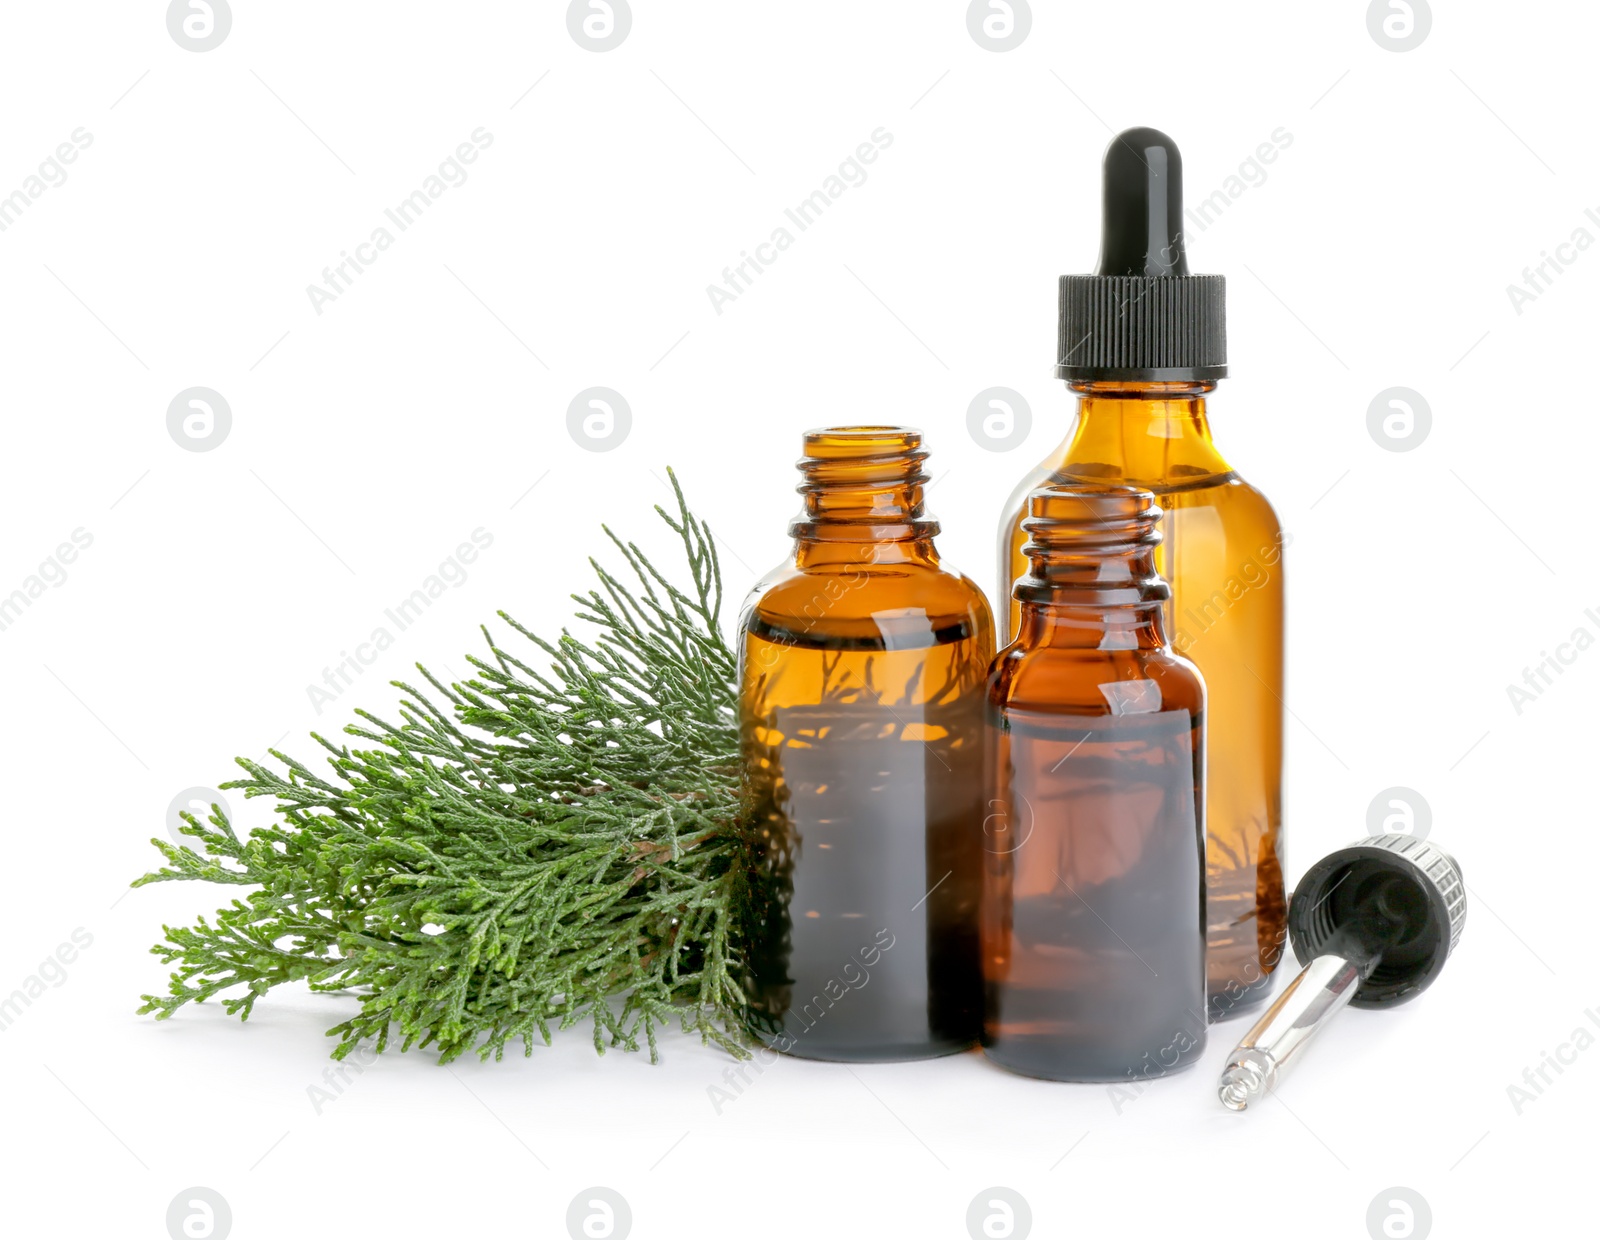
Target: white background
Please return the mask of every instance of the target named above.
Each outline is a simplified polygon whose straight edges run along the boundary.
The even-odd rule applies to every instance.
[[[192,1185],[224,1196],[238,1237],[438,1234],[561,1237],[573,1195],[599,1184],[626,1196],[636,1236],[963,1236],[972,1198],[1001,1185],[1029,1201],[1035,1235],[1368,1235],[1368,1203],[1394,1185],[1422,1194],[1440,1237],[1577,1233],[1591,1167],[1600,1051],[1571,1041],[1600,1016],[1585,872],[1595,866],[1593,707],[1600,652],[1585,650],[1519,714],[1506,688],[1581,628],[1600,636],[1587,463],[1598,445],[1591,388],[1600,252],[1587,250],[1519,313],[1506,288],[1581,227],[1600,239],[1593,117],[1594,7],[1436,2],[1430,34],[1403,54],[1378,45],[1361,2],[1035,4],[1031,32],[1012,52],[979,47],[960,2],[636,3],[631,33],[614,51],[586,51],[568,34],[563,3],[386,4],[235,1],[231,34],[207,53],[178,47],[157,1],[6,5],[0,39],[0,195],[19,188],[81,126],[93,141],[0,235],[0,353],[7,397],[0,596],[21,587],[77,528],[93,542],[0,636],[6,793],[0,995],[20,986],[80,926],[94,941],[3,1035],[5,1217],[15,1235],[165,1237],[168,1202]],[[132,1013],[165,976],[147,946],[226,895],[186,884],[127,892],[177,791],[230,778],[233,759],[278,745],[310,758],[309,730],[337,731],[358,704],[385,713],[415,660],[453,677],[499,607],[545,633],[559,629],[607,523],[652,540],[668,464],[719,533],[731,599],[785,554],[799,433],[822,423],[906,421],[927,431],[944,556],[990,588],[993,529],[1009,488],[1069,430],[1071,398],[1052,377],[1057,275],[1091,269],[1098,249],[1098,165],[1112,130],[1163,127],[1182,145],[1190,202],[1221,187],[1280,126],[1293,143],[1189,245],[1193,270],[1227,275],[1231,377],[1210,403],[1218,442],[1289,530],[1288,874],[1365,833],[1369,801],[1396,784],[1423,795],[1436,841],[1461,860],[1473,898],[1462,948],[1434,989],[1402,1011],[1344,1015],[1276,1099],[1241,1117],[1216,1105],[1213,1078],[1241,1025],[1215,1027],[1206,1064],[1116,1108],[1103,1088],[1035,1083],[992,1069],[978,1056],[866,1069],[783,1061],[718,1113],[707,1096],[729,1061],[678,1036],[657,1068],[640,1055],[595,1056],[583,1032],[497,1065],[387,1055],[317,1113],[308,1096],[351,999],[274,994],[243,1027],[210,1004],[160,1024]],[[859,183],[720,316],[705,290],[882,126],[894,139]],[[481,126],[494,140],[457,184],[320,315],[305,291]],[[480,526],[493,545],[337,702],[316,708],[307,691]],[[968,401],[997,384],[1027,397],[1033,433],[1012,452],[987,452],[965,430]],[[613,451],[586,451],[566,431],[568,401],[595,384],[625,394],[633,430]],[[211,452],[184,451],[167,432],[168,402],[198,384],[227,398],[233,427]],[[1432,432],[1410,452],[1387,451],[1367,432],[1368,403],[1394,385],[1426,397]],[[1519,1111],[1507,1089],[1565,1043],[1570,1064]],[[233,799],[245,827],[271,811]]]

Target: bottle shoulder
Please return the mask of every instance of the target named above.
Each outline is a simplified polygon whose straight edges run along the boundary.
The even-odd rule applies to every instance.
[[[1236,502],[1242,512],[1248,512],[1262,527],[1269,527],[1274,533],[1282,529],[1274,506],[1262,491],[1234,472],[1226,484],[1228,492],[1238,497]]]
[[[1029,494],[1034,490],[1052,481],[1053,476],[1064,461],[1066,444],[1064,442],[1051,456],[1033,466],[1011,491],[1004,504],[1001,520],[1002,540],[1006,537],[1012,527],[1021,516],[1027,504]]]
[[[829,620],[860,620],[882,615],[911,616],[922,614],[935,618],[966,617],[974,631],[993,632],[988,600],[981,588],[965,575],[941,563],[899,560],[891,562],[854,561],[801,567],[790,560],[764,576],[747,598],[742,611],[742,628],[754,623],[801,619],[826,627]]]
[[[988,680],[988,698],[994,708],[1050,714],[1114,714],[1183,709],[1200,716],[1205,710],[1206,688],[1202,674],[1193,663],[1167,646],[1157,649],[1115,650],[1054,646],[1026,647],[1015,641],[996,656]]]
[[[1007,502],[1008,512],[1024,505],[1028,489],[1051,482],[1112,483],[1143,487],[1159,494],[1201,490],[1239,480],[1239,475],[1212,438],[1202,401],[1197,407],[1154,399],[1147,401],[1098,401],[1080,405],[1069,432],[1044,459],[1024,477]]]

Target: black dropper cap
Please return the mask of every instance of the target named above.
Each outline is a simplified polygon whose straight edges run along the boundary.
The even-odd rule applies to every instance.
[[[1188,273],[1182,225],[1182,160],[1175,142],[1158,130],[1142,127],[1124,131],[1113,139],[1105,154],[1103,237],[1098,267],[1094,275],[1061,276],[1057,377],[1068,380],[1191,381],[1220,379],[1226,375],[1224,277]]]
[[[1432,984],[1459,943],[1466,916],[1467,896],[1460,868],[1449,854],[1407,833],[1389,833],[1338,850],[1313,865],[1297,885],[1288,912],[1289,936],[1304,968],[1237,1045],[1218,1081],[1219,1100],[1229,1109],[1242,1112],[1276,1085],[1285,1070],[1303,1054],[1311,1039],[1347,1005],[1382,1009],[1410,1001]]]
[[[1394,832],[1332,852],[1312,866],[1297,885],[1289,908],[1288,927],[1295,954],[1304,964],[1321,955],[1336,954],[1359,965],[1362,978],[1351,1005],[1377,1009],[1409,1001],[1433,983],[1459,941],[1466,915],[1466,894],[1460,868],[1449,854],[1408,834]]]

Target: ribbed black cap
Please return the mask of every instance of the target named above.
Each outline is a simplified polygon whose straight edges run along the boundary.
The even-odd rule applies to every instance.
[[[1182,164],[1177,145],[1161,131],[1137,127],[1120,133],[1109,146],[1104,161],[1104,207],[1102,248],[1096,274],[1061,276],[1057,377],[1068,380],[1194,381],[1219,379],[1226,375],[1224,277],[1188,273],[1182,225]]]
[[[1460,867],[1450,855],[1410,834],[1392,833],[1364,840],[1322,858],[1301,877],[1289,906],[1288,927],[1295,954],[1303,964],[1331,950],[1364,954],[1362,941],[1376,926],[1382,931],[1365,946],[1377,952],[1352,1001],[1354,1007],[1385,1007],[1408,1001],[1432,984],[1459,942],[1465,922],[1467,895]]]

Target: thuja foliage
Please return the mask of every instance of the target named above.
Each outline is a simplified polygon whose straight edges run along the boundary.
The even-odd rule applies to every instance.
[[[168,1018],[184,1005],[222,995],[226,1011],[247,1019],[258,999],[280,984],[305,980],[313,991],[356,991],[360,1013],[330,1030],[340,1059],[364,1040],[436,1050],[442,1063],[475,1049],[485,1059],[520,1038],[527,1054],[555,1028],[592,1024],[594,1043],[658,1052],[657,1031],[669,1021],[741,1055],[735,926],[745,868],[740,862],[735,659],[719,628],[721,573],[709,528],[690,513],[674,476],[678,514],[656,509],[682,541],[690,584],[681,590],[606,528],[629,570],[619,578],[592,560],[599,587],[573,599],[597,636],[546,642],[500,612],[505,623],[552,662],[544,673],[484,631],[488,654],[469,657],[475,676],[446,686],[419,665],[433,698],[402,682],[397,725],[361,710],[346,731],[355,745],[313,737],[328,753],[326,774],[274,750],[283,772],[241,757],[246,776],[221,786],[277,800],[275,823],[241,838],[215,805],[207,822],[185,814],[193,847],[153,839],[168,863],[133,885],[187,879],[255,888],[208,919],[173,929],[151,950],[174,968],[166,995],[145,995],[142,1011]]]

